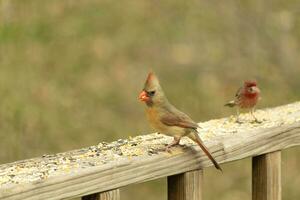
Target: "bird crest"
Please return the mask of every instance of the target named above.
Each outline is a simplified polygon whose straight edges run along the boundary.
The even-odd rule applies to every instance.
[[[150,72],[147,77],[145,84],[144,89],[151,89],[160,88],[159,80],[158,79],[154,73],[152,72]]]
[[[255,80],[247,80],[244,82],[244,86],[246,87],[250,87],[257,86],[257,81]]]

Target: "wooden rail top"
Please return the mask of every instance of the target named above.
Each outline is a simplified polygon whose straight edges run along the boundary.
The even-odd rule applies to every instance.
[[[171,154],[163,151],[164,146],[171,142],[172,138],[155,133],[127,139],[123,139],[110,143],[102,142],[95,146],[53,155],[45,155],[37,158],[6,164],[0,166],[0,199],[15,200],[38,199],[65,199],[114,189],[131,184],[143,182],[188,171],[211,166],[211,162],[193,142],[186,138],[181,141],[182,146],[173,147]],[[241,159],[283,149],[300,144],[300,102],[269,109],[259,110],[255,113],[258,119],[262,120],[262,123],[251,123],[252,119],[249,114],[241,115],[242,124],[236,123],[233,117],[207,121],[199,124],[201,128],[199,129],[200,135],[218,162],[223,163]]]

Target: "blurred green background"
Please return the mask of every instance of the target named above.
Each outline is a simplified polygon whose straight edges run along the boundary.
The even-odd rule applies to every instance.
[[[60,152],[97,144],[102,141],[109,141],[152,132],[143,114],[144,107],[137,99],[147,74],[151,69],[157,73],[166,92],[172,103],[189,114],[197,121],[202,121],[227,116],[235,112],[223,107],[224,102],[231,99],[244,79],[254,78],[259,82],[263,95],[259,107],[275,106],[300,100],[300,0],[276,0],[270,1],[252,0],[228,1],[224,2],[216,1],[132,0],[128,1],[90,0],[53,0],[49,1],[33,0],[0,0],[0,162],[4,163],[50,153]],[[251,159],[244,160],[224,165],[224,173],[220,175],[214,168],[205,170],[204,197],[208,200],[230,200],[251,199]],[[283,152],[283,199],[289,200],[300,199],[299,147]],[[166,199],[165,179],[127,187],[122,190],[123,200],[161,200]]]

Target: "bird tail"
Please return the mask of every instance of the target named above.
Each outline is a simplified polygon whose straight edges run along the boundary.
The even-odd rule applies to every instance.
[[[233,107],[237,105],[236,104],[234,100],[230,101],[223,106]]]
[[[203,151],[208,157],[212,162],[214,164],[215,168],[221,171],[222,171],[222,169],[215,159],[213,157],[206,146],[203,143],[203,142],[199,136],[196,130],[195,132],[191,132],[194,134],[189,134],[188,137],[198,144]]]

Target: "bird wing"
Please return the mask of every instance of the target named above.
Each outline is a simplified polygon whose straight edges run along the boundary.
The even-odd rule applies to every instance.
[[[239,102],[241,97],[244,90],[243,91],[243,87],[240,87],[237,91],[235,95],[235,99],[234,102],[237,103]]]
[[[170,111],[161,117],[160,119],[162,123],[168,126],[176,126],[184,128],[189,128],[196,129],[199,127],[198,124],[193,121],[189,116],[184,113],[181,112],[177,110],[176,112],[172,112]]]
[[[241,94],[243,87],[240,87],[237,91],[235,95],[236,98],[238,98]]]

